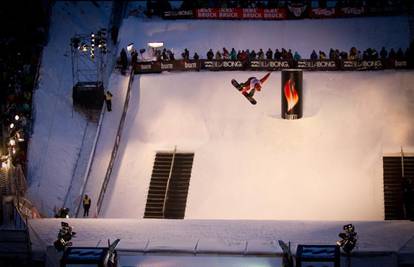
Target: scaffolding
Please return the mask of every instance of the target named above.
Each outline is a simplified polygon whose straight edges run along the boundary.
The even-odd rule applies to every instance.
[[[94,83],[98,84],[103,82],[104,75],[107,62],[106,63],[107,45],[107,33],[106,29],[101,29],[95,33],[85,34],[78,34],[73,37],[70,44],[71,48],[72,69],[73,87],[81,83]]]
[[[106,60],[108,51],[107,48],[107,33],[106,29],[101,29],[95,33],[85,34],[78,34],[71,38],[70,46],[71,46],[72,71],[73,89],[73,100],[74,106],[80,107],[84,110],[89,110],[93,109],[100,110],[103,102],[104,86],[104,77],[107,64]]]

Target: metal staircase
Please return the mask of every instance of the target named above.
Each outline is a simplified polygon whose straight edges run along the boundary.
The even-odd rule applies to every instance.
[[[151,180],[148,192],[147,200],[144,217],[145,218],[174,219],[183,219],[185,214],[185,210],[189,185],[194,155],[194,153],[178,153],[174,152],[161,152],[156,154]]]
[[[385,220],[397,220],[406,219],[408,213],[413,214],[414,203],[414,199],[411,197],[411,203],[407,208],[404,204],[404,192],[403,188],[405,179],[410,178],[414,183],[414,157],[386,156],[388,157],[383,157],[384,183],[384,198]],[[412,192],[414,191],[414,184],[410,185]]]

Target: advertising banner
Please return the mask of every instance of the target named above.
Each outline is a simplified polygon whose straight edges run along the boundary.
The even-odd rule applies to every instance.
[[[394,68],[398,68],[396,69],[403,68],[407,68],[408,66],[408,62],[404,60],[395,60],[394,63]]]
[[[334,60],[298,60],[297,63],[297,68],[302,69],[313,70],[317,71],[332,70],[336,70],[339,68]]]
[[[241,18],[242,14],[242,13],[240,8],[222,8],[218,9],[218,19],[237,19]]]
[[[220,10],[217,8],[203,8],[199,9],[196,9],[196,18],[201,19],[217,19],[219,18],[219,14],[218,10]]]
[[[341,16],[348,17],[357,16],[361,16],[365,15],[365,8],[363,7],[343,7],[339,9],[339,15]]]
[[[264,19],[269,20],[288,19],[288,10],[285,8],[274,8],[270,9],[256,8],[203,8],[195,10],[195,18],[202,19],[258,19],[262,20]]]
[[[235,61],[231,60],[203,60],[202,63],[202,67],[203,69],[212,70],[225,70],[223,71],[232,70],[243,70],[244,68],[242,61],[236,60]]]
[[[335,8],[312,8],[310,12],[310,17],[313,18],[331,18],[336,16],[336,12]]]
[[[135,67],[135,74],[146,73],[159,73],[163,71],[195,71],[204,70],[221,71],[242,70],[265,71],[277,71],[295,68],[299,70],[322,71],[355,71],[374,70],[411,68],[408,61],[404,60],[346,60],[342,61],[328,60],[311,60],[307,59],[295,61],[281,60],[254,60],[250,61],[230,60],[185,60],[163,61],[138,62]]]
[[[364,60],[360,61],[356,60],[344,60],[342,64],[342,69],[345,70],[375,70],[384,69],[384,66],[381,60]]]
[[[179,61],[175,61],[174,68],[179,71],[190,71],[192,70],[199,71],[201,67],[200,61],[198,60],[177,60]]]
[[[163,15],[164,18],[167,19],[190,19],[194,17],[193,11],[191,10],[178,10],[176,11],[165,11]]]
[[[145,73],[157,73],[161,72],[160,62],[158,62],[152,61],[154,62],[141,62],[136,64],[135,67],[134,73],[136,74]]]
[[[299,119],[303,116],[303,90],[302,86],[303,82],[303,74],[302,70],[297,70],[291,69],[289,70],[282,70],[281,75],[282,75],[281,80],[282,81],[281,88],[281,118],[290,120]]]
[[[285,8],[271,8],[267,9],[264,9],[263,12],[263,19],[275,20],[282,19],[287,19],[288,17],[288,10]]]
[[[263,19],[263,13],[264,15],[263,9],[257,8],[245,8],[243,9],[242,10],[242,18],[245,19]]]
[[[289,17],[297,19],[307,17],[307,13],[306,11],[308,7],[307,6],[307,5],[300,3],[292,3],[288,5],[289,15]]]
[[[291,67],[288,61],[264,60],[252,60],[254,61],[250,61],[250,69],[253,70],[260,70],[275,71],[283,69],[290,68]]]

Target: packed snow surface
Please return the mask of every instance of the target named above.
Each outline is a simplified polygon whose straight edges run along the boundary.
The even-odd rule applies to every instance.
[[[375,72],[304,72],[304,117],[293,122],[280,119],[280,72],[273,72],[261,92],[255,95],[258,105],[252,106],[229,84],[232,77],[242,82],[251,76],[261,77],[265,72],[207,72],[167,73],[136,76],[131,91],[131,98],[121,142],[101,216],[112,218],[142,218],[144,210],[154,156],[157,151],[172,151],[176,146],[179,151],[194,152],[195,156],[186,209],[186,219],[334,219],[382,220],[384,215],[383,205],[382,154],[413,150],[413,128],[410,114],[413,114],[413,76],[411,71],[379,71]],[[109,24],[110,4],[101,3],[97,6],[89,2],[56,2],[53,9],[49,43],[44,49],[38,89],[34,94],[35,110],[34,133],[30,142],[29,155],[29,197],[46,216],[53,216],[53,208],[62,206],[74,173],[87,123],[86,118],[72,109],[72,85],[69,39],[75,34],[92,32]],[[132,42],[136,48],[147,48],[147,42],[161,41],[179,57],[184,48],[188,48],[191,54],[196,51],[203,57],[209,48],[216,50],[225,47],[238,49],[285,48],[297,51],[305,58],[315,49],[327,52],[331,47],[348,51],[353,45],[362,50],[369,47],[406,48],[410,39],[408,17],[386,17],[320,20],[272,21],[168,21],[128,17],[120,27],[118,51]],[[93,214],[112,150],[125,99],[128,77],[115,72],[109,77],[108,88],[114,95],[112,113],[105,113],[94,160],[85,192],[92,196]],[[79,200],[80,195],[68,198]]]
[[[242,81],[251,76],[261,77],[265,73],[243,72],[229,72],[171,73],[137,76],[132,87],[131,98],[122,140],[102,215],[106,217],[131,218],[142,218],[156,152],[176,150],[195,153],[185,218],[192,219],[244,219],[347,220],[383,220],[383,181],[382,158],[385,152],[400,152],[401,146],[407,150],[414,147],[414,129],[410,118],[414,111],[414,89],[410,86],[414,81],[414,77],[411,72],[304,72],[303,118],[298,120],[285,120],[281,118],[281,76],[279,72],[272,73],[261,92],[254,95],[259,104],[253,106],[229,83],[232,78]]]

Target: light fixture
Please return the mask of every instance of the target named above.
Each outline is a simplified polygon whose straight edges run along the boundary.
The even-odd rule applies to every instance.
[[[164,43],[162,42],[151,42],[147,44],[149,45],[148,46],[153,48],[157,48],[165,46],[164,45]]]
[[[15,125],[13,124],[15,123],[11,123],[9,127],[11,128],[9,129],[13,129]]]
[[[20,117],[18,115],[14,115],[16,116],[14,117],[16,121],[18,121]]]
[[[127,45],[127,51],[130,52],[132,51],[133,47],[133,43],[131,43]]]
[[[22,132],[19,132],[19,130],[16,134],[17,140],[18,142],[22,142],[25,141],[23,137],[23,136]]]

